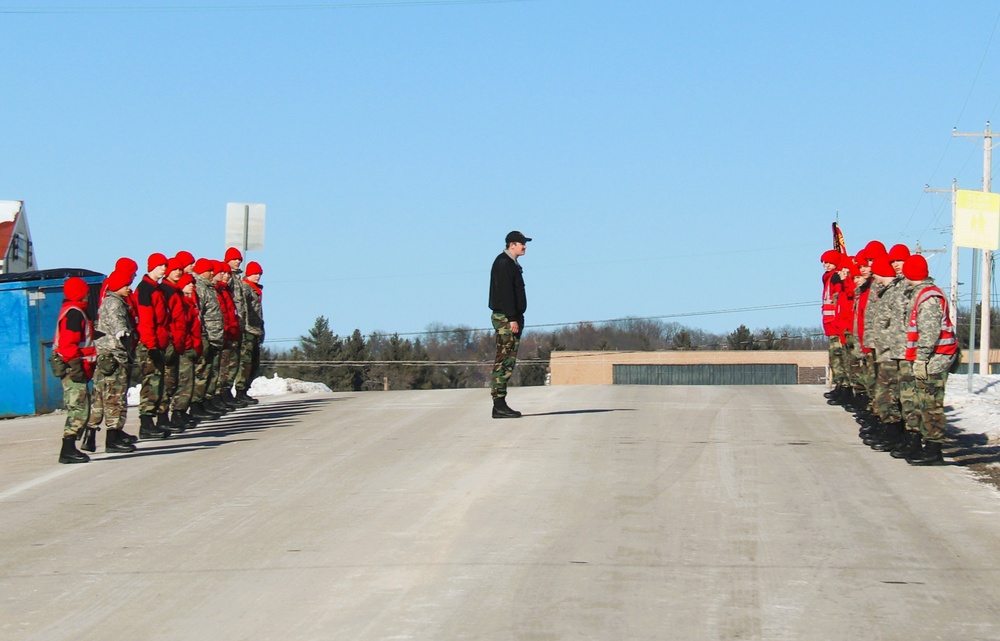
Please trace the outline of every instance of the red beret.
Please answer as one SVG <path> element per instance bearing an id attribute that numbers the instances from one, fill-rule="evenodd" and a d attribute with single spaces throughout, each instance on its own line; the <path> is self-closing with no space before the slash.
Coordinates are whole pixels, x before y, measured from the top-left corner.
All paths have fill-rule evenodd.
<path id="1" fill-rule="evenodd" d="M 116 263 L 114 271 L 120 271 L 134 276 L 138 271 L 138 264 L 132 259 L 128 257 L 121 257 Z"/>
<path id="2" fill-rule="evenodd" d="M 834 265 L 839 268 L 841 265 L 842 257 L 843 255 L 839 252 L 835 250 L 827 250 L 822 254 L 821 258 L 821 262 L 826 263 L 830 263 Z"/>
<path id="3" fill-rule="evenodd" d="M 865 246 L 864 251 L 865 255 L 871 259 L 873 259 L 879 256 L 883 256 L 888 255 L 884 244 L 876 240 L 872 240 Z"/>
<path id="4" fill-rule="evenodd" d="M 199 258 L 194 265 L 194 269 L 195 273 L 202 274 L 206 272 L 212 272 L 214 268 L 214 263 L 211 259 L 203 258 Z"/>
<path id="5" fill-rule="evenodd" d="M 126 286 L 130 285 L 133 279 L 135 274 L 120 270 L 115 270 L 106 280 L 107 290 L 113 292 L 117 291 Z"/>
<path id="6" fill-rule="evenodd" d="M 189 273 L 184 273 L 179 280 L 177 285 L 181 290 L 185 287 L 190 284 L 194 284 L 194 277 Z"/>
<path id="7" fill-rule="evenodd" d="M 910 257 L 910 250 L 904 245 L 900 244 L 896 244 L 888 252 L 888 262 L 903 261 Z"/>
<path id="8" fill-rule="evenodd" d="M 180 260 L 176 257 L 167 260 L 167 274 L 176 270 L 183 270 L 186 265 Z"/>
<path id="9" fill-rule="evenodd" d="M 912 281 L 921 281 L 926 279 L 929 275 L 929 271 L 927 261 L 922 255 L 914 254 L 907 258 L 903 264 L 902 273 L 905 278 Z"/>
<path id="10" fill-rule="evenodd" d="M 69 277 L 64 283 L 63 288 L 65 299 L 72 301 L 85 301 L 89 292 L 89 286 L 82 278 L 76 277 Z"/>
<path id="11" fill-rule="evenodd" d="M 195 264 L 195 258 L 191 253 L 184 250 L 180 250 L 176 255 L 176 256 L 173 258 L 181 263 L 181 268 L 183 269 L 190 265 Z"/>
<path id="12" fill-rule="evenodd" d="M 244 274 L 248 277 L 257 274 L 262 274 L 263 272 L 261 265 L 255 261 L 251 261 L 247 266 Z"/>
<path id="13" fill-rule="evenodd" d="M 885 256 L 878 256 L 872 262 L 872 273 L 878 276 L 889 278 L 894 278 L 896 275 L 895 271 L 890 264 L 888 258 Z"/>
<path id="14" fill-rule="evenodd" d="M 214 261 L 214 268 L 213 270 L 214 274 L 223 273 L 231 273 L 231 268 L 227 263 L 220 261 Z"/>
<path id="15" fill-rule="evenodd" d="M 168 265 L 168 260 L 164 254 L 160 253 L 153 253 L 148 257 L 147 264 L 147 272 L 151 272 L 156 268 L 161 265 Z"/>
<path id="16" fill-rule="evenodd" d="M 231 260 L 238 260 L 242 261 L 243 259 L 242 253 L 235 247 L 231 247 L 226 250 L 225 254 L 224 259 L 227 263 Z"/>

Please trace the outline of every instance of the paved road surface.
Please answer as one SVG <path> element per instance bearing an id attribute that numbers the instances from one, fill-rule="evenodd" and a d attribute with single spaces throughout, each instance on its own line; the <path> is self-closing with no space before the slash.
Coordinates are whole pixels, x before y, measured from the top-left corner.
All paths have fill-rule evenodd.
<path id="1" fill-rule="evenodd" d="M 510 403 L 528 415 L 517 421 L 491 420 L 485 390 L 340 394 L 276 398 L 171 440 L 141 443 L 141 452 L 72 466 L 56 465 L 60 416 L 0 421 L 0 640 L 256 641 L 416 639 L 428 641 L 717 639 L 848 640 L 1000 639 L 1000 497 L 961 467 L 914 468 L 860 445 L 849 414 L 824 404 L 817 387 L 607 387 L 516 388 Z"/>

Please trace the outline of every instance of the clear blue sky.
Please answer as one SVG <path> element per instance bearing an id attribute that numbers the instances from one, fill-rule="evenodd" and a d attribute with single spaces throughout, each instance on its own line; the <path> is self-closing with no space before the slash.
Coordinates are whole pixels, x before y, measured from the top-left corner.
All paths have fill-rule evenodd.
<path id="1" fill-rule="evenodd" d="M 420 1 L 287 3 L 265 0 L 197 3 L 60 0 L 1 4 L 0 199 L 24 200 L 40 267 L 79 266 L 107 273 L 122 254 L 141 262 L 153 251 L 222 258 L 227 201 L 267 204 L 266 249 L 247 256 L 263 264 L 268 339 L 299 337 L 323 314 L 336 332 L 420 332 L 433 323 L 487 327 L 488 268 L 512 228 L 534 237 L 523 260 L 529 297 L 527 326 L 816 302 L 813 306 L 674 319 L 708 331 L 819 324 L 820 253 L 831 246 L 830 224 L 837 212 L 851 253 L 872 238 L 939 249 L 949 245 L 950 205 L 923 186 L 981 189 L 982 142 L 951 138 L 952 130 L 981 131 L 1000 106 L 1000 37 L 996 2 L 676 2 L 633 0 Z M 948 285 L 948 257 L 931 257 L 932 275 Z M 969 282 L 969 254 L 963 250 L 962 281 Z"/>

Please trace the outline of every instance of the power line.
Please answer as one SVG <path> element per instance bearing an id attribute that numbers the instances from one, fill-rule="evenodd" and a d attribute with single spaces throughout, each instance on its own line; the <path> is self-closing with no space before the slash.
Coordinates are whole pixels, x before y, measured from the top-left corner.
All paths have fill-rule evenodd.
<path id="1" fill-rule="evenodd" d="M 577 326 L 578 325 L 600 325 L 620 322 L 657 320 L 737 313 L 818 306 L 818 301 L 795 303 L 785 303 L 763 306 L 677 313 L 644 317 L 628 317 L 600 320 L 589 320 L 529 325 L 531 329 Z M 366 336 L 379 338 L 419 336 L 493 331 L 492 327 L 475 328 L 455 327 L 446 329 L 417 332 L 391 333 L 373 333 Z M 290 338 L 268 339 L 263 342 L 267 343 L 300 342 L 303 337 Z"/>

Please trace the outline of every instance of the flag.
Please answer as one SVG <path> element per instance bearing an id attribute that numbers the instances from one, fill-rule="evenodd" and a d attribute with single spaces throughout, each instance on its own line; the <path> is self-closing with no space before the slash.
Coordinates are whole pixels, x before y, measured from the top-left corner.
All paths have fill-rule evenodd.
<path id="1" fill-rule="evenodd" d="M 837 222 L 832 223 L 833 243 L 833 249 L 841 253 L 846 255 L 847 253 L 846 247 L 843 235 Z"/>

